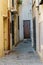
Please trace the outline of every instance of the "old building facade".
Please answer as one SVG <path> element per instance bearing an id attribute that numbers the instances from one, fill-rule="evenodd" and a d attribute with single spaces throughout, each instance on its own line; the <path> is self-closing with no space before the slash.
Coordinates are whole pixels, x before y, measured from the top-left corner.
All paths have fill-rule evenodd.
<path id="1" fill-rule="evenodd" d="M 2 0 L 0 1 L 0 56 L 3 56 L 4 55 L 4 48 L 5 48 L 5 45 L 4 45 L 4 38 L 5 36 L 4 36 L 4 22 L 5 22 L 5 25 L 7 23 L 8 24 L 8 15 L 7 15 L 7 12 L 8 12 L 8 4 L 7 3 L 8 3 L 8 0 L 4 1 Z M 6 43 L 8 43 L 8 38 L 7 38 L 8 33 L 5 34 L 6 35 L 6 39 L 7 40 Z M 6 28 L 8 28 L 8 26 L 6 25 Z M 6 45 L 6 49 L 7 49 L 7 45 Z M 8 31 L 6 31 L 7 33 Z M 6 20 L 4 21 L 4 20 Z M 7 34 L 7 35 L 6 34 Z"/>
<path id="2" fill-rule="evenodd" d="M 38 53 L 41 58 L 43 58 L 43 1 L 41 0 L 33 0 L 32 11 L 33 9 L 33 34 L 34 32 L 33 37 L 33 43 L 34 41 L 33 46 Z"/>
<path id="3" fill-rule="evenodd" d="M 19 34 L 18 23 L 19 19 L 18 16 L 19 14 L 18 11 L 19 13 L 18 9 L 20 3 L 22 3 L 18 0 L 5 0 L 7 1 L 3 0 L 0 0 L 0 57 L 4 56 L 5 55 L 5 51 L 8 51 L 13 49 L 13 46 L 16 46 L 18 44 L 19 40 Z"/>
<path id="4" fill-rule="evenodd" d="M 19 6 L 19 15 L 20 19 L 18 20 L 20 20 L 19 24 L 19 28 L 20 40 L 31 39 L 32 41 L 32 35 L 33 37 L 32 33 L 33 35 L 32 26 L 32 1 L 30 0 L 31 1 L 27 0 L 23 0 L 22 4 L 23 5 Z"/>

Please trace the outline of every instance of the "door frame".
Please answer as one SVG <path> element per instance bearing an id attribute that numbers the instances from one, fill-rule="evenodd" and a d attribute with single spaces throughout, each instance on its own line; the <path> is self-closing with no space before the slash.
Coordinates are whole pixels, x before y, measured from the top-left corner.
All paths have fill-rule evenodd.
<path id="1" fill-rule="evenodd" d="M 8 11 L 8 50 L 10 50 L 10 11 Z"/>
<path id="2" fill-rule="evenodd" d="M 31 24 L 31 20 L 23 20 L 23 35 L 24 35 L 24 21 L 28 21 L 30 25 Z M 28 38 L 29 40 L 31 40 L 31 27 L 30 27 L 30 39 Z M 24 38 L 25 39 L 25 38 Z M 27 39 L 27 38 L 26 39 Z"/>
<path id="3" fill-rule="evenodd" d="M 11 29 L 12 41 L 12 47 L 13 47 L 15 43 L 14 40 L 14 12 L 11 12 Z"/>
<path id="4" fill-rule="evenodd" d="M 36 51 L 36 18 L 34 16 L 33 21 L 33 47 Z"/>

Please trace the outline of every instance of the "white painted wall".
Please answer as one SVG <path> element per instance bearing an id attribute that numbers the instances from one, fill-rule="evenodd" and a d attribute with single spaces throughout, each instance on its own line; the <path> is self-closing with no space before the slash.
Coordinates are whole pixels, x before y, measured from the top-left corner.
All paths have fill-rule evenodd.
<path id="1" fill-rule="evenodd" d="M 20 25 L 20 31 L 19 29 L 20 33 L 19 32 L 20 35 L 20 40 L 23 40 L 24 39 L 23 28 L 23 20 L 31 20 L 31 38 L 32 36 L 32 0 L 23 0 L 22 5 L 20 5 L 19 10 L 20 22 L 19 27 Z"/>

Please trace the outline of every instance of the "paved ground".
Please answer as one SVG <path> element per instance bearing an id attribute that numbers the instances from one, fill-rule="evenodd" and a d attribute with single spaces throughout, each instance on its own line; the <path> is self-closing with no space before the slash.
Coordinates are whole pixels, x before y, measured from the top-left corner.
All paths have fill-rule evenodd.
<path id="1" fill-rule="evenodd" d="M 43 64 L 40 59 L 38 55 L 34 50 L 31 45 L 31 41 L 24 41 L 22 42 L 14 49 L 12 53 L 10 53 L 10 55 L 5 56 L 7 57 L 0 58 L 0 65 L 43 65 Z"/>

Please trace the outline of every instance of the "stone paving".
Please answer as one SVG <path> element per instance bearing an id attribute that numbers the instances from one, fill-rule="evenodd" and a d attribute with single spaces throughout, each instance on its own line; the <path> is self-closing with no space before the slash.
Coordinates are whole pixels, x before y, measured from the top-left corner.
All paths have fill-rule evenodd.
<path id="1" fill-rule="evenodd" d="M 43 64 L 40 59 L 38 55 L 34 50 L 31 45 L 31 41 L 25 41 L 21 42 L 16 48 L 14 48 L 10 54 L 2 58 L 0 58 L 0 65 L 43 65 Z"/>

